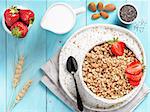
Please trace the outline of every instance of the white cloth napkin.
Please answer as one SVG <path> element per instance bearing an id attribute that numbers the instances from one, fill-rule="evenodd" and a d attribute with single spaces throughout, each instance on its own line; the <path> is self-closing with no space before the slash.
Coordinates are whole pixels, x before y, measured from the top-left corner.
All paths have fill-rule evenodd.
<path id="1" fill-rule="evenodd" d="M 60 50 L 59 52 L 58 50 L 57 54 L 44 65 L 43 65 L 41 69 L 45 72 L 45 75 L 42 77 L 41 82 L 54 94 L 62 101 L 71 108 L 76 111 L 78 111 L 78 109 L 76 103 L 77 102 L 71 101 L 73 100 L 69 98 L 66 94 L 61 87 L 59 83 L 58 76 L 59 75 L 58 72 L 59 72 L 58 69 L 58 58 Z M 131 112 L 143 101 L 145 96 L 150 92 L 150 89 L 145 85 L 144 85 L 137 96 L 130 102 L 126 105 L 123 107 L 117 110 L 113 111 L 110 112 Z M 90 110 L 89 110 L 85 108 L 84 107 L 84 112 L 95 112 Z"/>

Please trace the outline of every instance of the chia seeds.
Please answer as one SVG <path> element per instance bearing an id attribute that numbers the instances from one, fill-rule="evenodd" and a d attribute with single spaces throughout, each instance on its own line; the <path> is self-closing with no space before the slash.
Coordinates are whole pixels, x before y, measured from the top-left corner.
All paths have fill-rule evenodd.
<path id="1" fill-rule="evenodd" d="M 123 6 L 120 10 L 120 16 L 123 21 L 127 22 L 131 22 L 135 20 L 137 16 L 137 11 L 134 6 L 130 5 L 127 5 Z"/>

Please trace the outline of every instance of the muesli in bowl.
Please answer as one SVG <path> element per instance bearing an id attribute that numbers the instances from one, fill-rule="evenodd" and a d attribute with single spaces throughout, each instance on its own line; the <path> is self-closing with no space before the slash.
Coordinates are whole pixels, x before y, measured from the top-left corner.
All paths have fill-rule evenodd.
<path id="1" fill-rule="evenodd" d="M 89 90 L 90 89 L 96 96 L 112 100 L 123 97 L 124 96 L 131 92 L 136 86 L 138 86 L 143 75 L 144 65 L 143 67 L 143 62 L 140 62 L 136 57 L 134 53 L 126 46 L 124 42 L 119 41 L 118 38 L 117 38 L 112 41 L 110 41 L 97 45 L 88 52 L 85 57 L 82 67 L 83 79 Z"/>

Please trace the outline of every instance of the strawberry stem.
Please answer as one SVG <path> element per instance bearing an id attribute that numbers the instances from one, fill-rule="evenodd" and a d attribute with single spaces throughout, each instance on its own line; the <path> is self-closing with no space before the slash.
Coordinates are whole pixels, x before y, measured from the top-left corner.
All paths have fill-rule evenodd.
<path id="1" fill-rule="evenodd" d="M 31 18 L 29 22 L 29 24 L 33 24 L 34 20 L 34 18 Z"/>
<path id="2" fill-rule="evenodd" d="M 114 42 L 118 42 L 119 40 L 119 38 L 117 37 L 115 38 L 114 36 L 113 40 L 108 41 L 109 44 L 113 44 Z"/>
<path id="3" fill-rule="evenodd" d="M 10 9 L 12 14 L 15 14 L 19 12 L 16 6 L 11 6 L 11 8 Z"/>
<path id="4" fill-rule="evenodd" d="M 113 38 L 113 42 L 116 42 L 120 39 L 117 37 L 115 38 Z"/>
<path id="5" fill-rule="evenodd" d="M 21 36 L 21 32 L 20 32 L 18 27 L 14 27 L 16 28 L 13 28 L 12 32 L 11 30 L 12 35 L 18 38 L 22 37 Z"/>

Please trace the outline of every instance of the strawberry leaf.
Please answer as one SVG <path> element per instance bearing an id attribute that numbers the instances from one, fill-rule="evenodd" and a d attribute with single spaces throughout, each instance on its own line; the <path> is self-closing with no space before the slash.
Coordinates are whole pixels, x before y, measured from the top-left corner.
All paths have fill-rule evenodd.
<path id="1" fill-rule="evenodd" d="M 19 12 L 16 6 L 12 6 L 10 9 L 12 14 L 18 13 Z"/>
<path id="2" fill-rule="evenodd" d="M 30 18 L 29 24 L 33 24 L 34 20 L 34 18 L 32 18 L 31 20 Z"/>
<path id="3" fill-rule="evenodd" d="M 13 28 L 12 32 L 11 30 L 12 35 L 18 38 L 20 38 L 22 35 L 22 33 L 20 32 L 18 27 L 14 27 L 16 28 Z"/>

